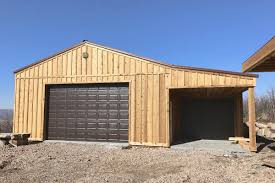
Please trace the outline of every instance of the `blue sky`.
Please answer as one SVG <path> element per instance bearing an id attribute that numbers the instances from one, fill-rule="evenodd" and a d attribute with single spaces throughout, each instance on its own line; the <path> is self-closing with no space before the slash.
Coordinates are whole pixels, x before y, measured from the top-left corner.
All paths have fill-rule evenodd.
<path id="1" fill-rule="evenodd" d="M 79 0 L 75 1 L 69 0 L 55 0 L 41 1 L 33 0 L 25 1 L 0 1 L 0 50 L 1 55 L 0 66 L 0 108 L 12 108 L 14 87 L 13 70 L 24 66 L 79 42 L 84 39 L 111 47 L 127 51 L 139 55 L 167 62 L 173 64 L 228 70 L 241 71 L 241 64 L 252 54 L 275 34 L 275 1 L 269 0 L 229 0 L 225 1 L 215 0 L 153 0 L 149 1 L 143 0 L 136 1 L 126 0 Z M 275 73 L 261 73 L 257 83 L 256 92 L 259 95 L 263 94 L 269 87 L 274 86 Z"/>

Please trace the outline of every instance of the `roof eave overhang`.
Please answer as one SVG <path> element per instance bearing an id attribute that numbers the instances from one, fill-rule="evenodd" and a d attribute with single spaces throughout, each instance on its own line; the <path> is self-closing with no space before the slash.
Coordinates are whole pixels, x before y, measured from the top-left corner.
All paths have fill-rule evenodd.
<path id="1" fill-rule="evenodd" d="M 275 36 L 259 49 L 250 57 L 242 64 L 242 72 L 246 73 L 247 72 L 271 72 L 271 71 L 275 72 L 275 64 L 271 66 L 265 66 L 265 69 L 261 66 L 269 60 L 275 58 L 274 56 L 275 50 Z"/>

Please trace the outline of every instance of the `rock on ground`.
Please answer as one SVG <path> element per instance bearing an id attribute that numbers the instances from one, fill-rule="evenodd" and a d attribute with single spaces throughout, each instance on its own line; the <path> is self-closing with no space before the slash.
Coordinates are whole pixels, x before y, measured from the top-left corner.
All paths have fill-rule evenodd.
<path id="1" fill-rule="evenodd" d="M 148 148 L 134 147 L 129 149 L 109 148 L 96 145 L 74 144 L 50 143 L 41 143 L 25 146 L 13 147 L 5 146 L 0 148 L 0 182 L 85 182 L 175 182 L 265 182 L 275 182 L 275 169 L 262 166 L 263 161 L 269 159 L 274 159 L 275 155 L 274 151 L 255 154 L 248 156 L 225 156 L 222 154 L 214 154 L 203 151 L 179 151 L 163 148 Z"/>

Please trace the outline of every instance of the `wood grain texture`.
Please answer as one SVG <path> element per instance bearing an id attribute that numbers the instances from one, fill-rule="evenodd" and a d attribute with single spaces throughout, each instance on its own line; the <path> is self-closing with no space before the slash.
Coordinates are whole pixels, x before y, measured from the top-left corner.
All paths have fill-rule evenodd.
<path id="1" fill-rule="evenodd" d="M 44 126 L 45 97 L 46 93 L 45 89 L 46 85 L 57 84 L 100 83 L 129 82 L 129 96 L 130 100 L 129 109 L 129 143 L 137 145 L 170 146 L 169 107 L 169 88 L 200 87 L 235 87 L 239 86 L 246 87 L 252 87 L 256 85 L 256 79 L 253 77 L 208 71 L 179 68 L 174 68 L 129 55 L 102 47 L 92 45 L 87 43 L 78 46 L 56 55 L 22 70 L 15 75 L 15 87 L 14 120 L 13 131 L 19 133 L 31 133 L 31 139 L 43 140 L 45 131 Z M 82 58 L 83 51 L 89 54 L 87 59 Z"/>

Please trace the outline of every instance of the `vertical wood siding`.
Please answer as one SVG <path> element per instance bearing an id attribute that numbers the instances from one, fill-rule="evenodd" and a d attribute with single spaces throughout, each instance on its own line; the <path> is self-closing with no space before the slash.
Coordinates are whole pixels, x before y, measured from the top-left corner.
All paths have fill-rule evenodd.
<path id="1" fill-rule="evenodd" d="M 197 87 L 212 86 L 255 86 L 255 78 L 250 77 L 200 71 L 181 69 L 176 69 L 163 65 L 113 51 L 88 44 L 83 44 L 28 68 L 16 73 L 15 80 L 15 87 L 14 120 L 13 131 L 16 133 L 31 133 L 31 139 L 43 140 L 44 136 L 44 127 L 45 85 L 50 84 L 95 83 L 129 82 L 129 143 L 135 145 L 146 145 L 169 146 L 169 88 Z M 88 52 L 89 56 L 86 60 L 82 56 L 82 52 Z"/>

